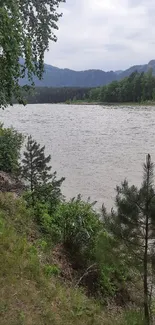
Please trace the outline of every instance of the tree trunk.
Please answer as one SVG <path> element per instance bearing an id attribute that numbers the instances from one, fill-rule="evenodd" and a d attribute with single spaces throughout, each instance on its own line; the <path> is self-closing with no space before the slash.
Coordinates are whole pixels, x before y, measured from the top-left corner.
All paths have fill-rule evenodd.
<path id="1" fill-rule="evenodd" d="M 33 173 L 33 169 L 32 156 L 30 152 L 31 162 L 31 167 L 30 174 L 31 172 L 30 179 L 30 185 L 31 189 L 32 201 L 32 205 L 34 208 L 35 204 L 34 191 L 34 186 Z"/>
<path id="2" fill-rule="evenodd" d="M 150 177 L 151 159 L 149 154 L 147 157 L 146 165 L 147 167 L 147 173 L 146 186 L 147 194 L 145 208 L 146 208 L 145 215 L 146 213 L 145 220 L 145 230 L 144 249 L 144 284 L 144 311 L 145 321 L 145 325 L 150 325 L 150 321 L 149 302 L 148 281 L 148 247 L 149 229 L 149 191 L 150 181 Z"/>
<path id="3" fill-rule="evenodd" d="M 146 227 L 145 244 L 144 261 L 144 293 L 144 309 L 145 321 L 145 325 L 150 325 L 150 321 L 149 306 L 149 302 L 148 285 L 148 217 L 146 217 Z"/>

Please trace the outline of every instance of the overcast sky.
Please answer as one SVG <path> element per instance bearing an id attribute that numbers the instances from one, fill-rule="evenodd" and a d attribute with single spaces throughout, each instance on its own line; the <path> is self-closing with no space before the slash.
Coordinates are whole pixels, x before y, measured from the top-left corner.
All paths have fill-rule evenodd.
<path id="1" fill-rule="evenodd" d="M 141 64 L 146 63 L 152 59 L 155 59 L 155 0 L 66 0 L 66 3 L 61 6 L 61 10 L 63 15 L 59 22 L 59 31 L 57 32 L 58 40 L 56 44 L 50 43 L 50 51 L 45 56 L 45 62 L 52 65 L 62 68 L 68 68 L 78 70 L 91 69 L 114 70 L 125 69 L 135 64 Z"/>

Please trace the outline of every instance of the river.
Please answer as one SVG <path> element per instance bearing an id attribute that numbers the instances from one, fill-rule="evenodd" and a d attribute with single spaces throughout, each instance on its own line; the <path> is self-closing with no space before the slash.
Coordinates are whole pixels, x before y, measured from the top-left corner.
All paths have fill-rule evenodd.
<path id="1" fill-rule="evenodd" d="M 139 187 L 142 180 L 142 165 L 145 159 L 146 154 L 150 153 L 155 162 L 155 107 L 106 107 L 89 105 L 89 106 L 80 105 L 46 104 L 42 105 L 38 104 L 35 105 L 28 105 L 25 107 L 18 105 L 8 108 L 1 112 L 1 120 L 7 128 L 12 125 L 18 130 L 26 134 L 30 134 L 39 142 L 46 145 L 46 152 L 51 154 L 53 170 L 57 171 L 59 176 L 65 176 L 66 178 L 62 189 L 65 196 L 69 198 L 81 193 L 85 200 L 89 195 L 92 201 L 97 199 L 99 208 L 104 203 L 109 210 L 114 205 L 115 187 L 126 177 L 131 185 L 133 183 Z"/>

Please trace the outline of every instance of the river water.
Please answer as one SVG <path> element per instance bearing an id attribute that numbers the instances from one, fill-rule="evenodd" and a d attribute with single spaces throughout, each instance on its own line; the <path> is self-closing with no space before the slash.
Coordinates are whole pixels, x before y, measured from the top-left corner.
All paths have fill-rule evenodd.
<path id="1" fill-rule="evenodd" d="M 85 200 L 89 195 L 92 200 L 98 200 L 98 208 L 104 202 L 109 210 L 114 205 L 115 187 L 123 181 L 126 177 L 131 185 L 133 183 L 139 187 L 142 180 L 142 165 L 145 160 L 146 153 L 150 153 L 155 162 L 155 107 L 113 107 L 86 105 L 46 105 L 37 105 L 18 106 L 10 107 L 1 112 L 1 120 L 7 127 L 13 125 L 17 130 L 21 131 L 25 134 L 30 134 L 39 142 L 46 145 L 46 152 L 51 154 L 53 170 L 57 171 L 59 176 L 65 176 L 66 178 L 63 187 L 63 193 L 68 198 L 75 196 L 80 192 Z"/>

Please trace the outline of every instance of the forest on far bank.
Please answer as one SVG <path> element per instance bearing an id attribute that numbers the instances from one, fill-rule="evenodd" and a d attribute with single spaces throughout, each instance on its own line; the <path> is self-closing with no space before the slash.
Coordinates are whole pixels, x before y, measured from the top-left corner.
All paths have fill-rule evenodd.
<path id="1" fill-rule="evenodd" d="M 144 72 L 140 73 L 136 71 L 131 74 L 130 76 L 123 79 L 119 81 L 114 81 L 108 85 L 99 88 L 95 88 L 90 91 L 89 94 L 89 100 L 92 101 L 100 102 L 105 103 L 103 102 L 110 103 L 141 103 L 147 101 L 151 101 L 155 100 L 155 75 L 154 77 L 151 69 L 145 74 Z"/>
<path id="2" fill-rule="evenodd" d="M 155 78 L 151 69 L 146 73 L 140 73 L 136 71 L 129 76 L 119 81 L 114 81 L 106 86 L 95 88 L 70 87 L 54 88 L 43 87 L 32 89 L 28 92 L 25 92 L 24 94 L 26 102 L 30 104 L 39 103 L 76 103 L 81 102 L 92 103 L 141 103 L 149 101 L 155 101 Z"/>
<path id="3" fill-rule="evenodd" d="M 88 98 L 89 98 L 90 88 L 75 88 L 77 87 L 69 88 L 70 87 L 55 88 L 41 87 L 39 88 L 31 89 L 27 94 L 25 91 L 24 96 L 25 98 L 27 103 L 31 104 L 40 103 L 63 103 L 67 102 L 70 103 L 70 102 L 79 100 L 84 101 Z"/>

